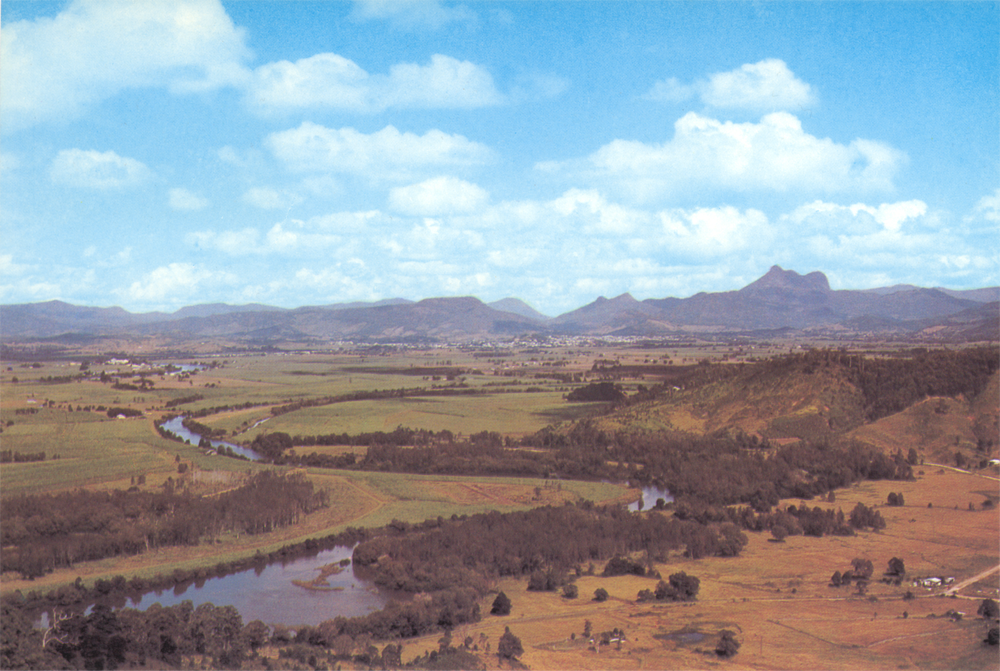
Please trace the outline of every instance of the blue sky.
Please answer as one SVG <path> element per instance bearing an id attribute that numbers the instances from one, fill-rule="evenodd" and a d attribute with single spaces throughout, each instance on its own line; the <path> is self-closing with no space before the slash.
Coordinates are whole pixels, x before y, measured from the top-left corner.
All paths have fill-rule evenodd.
<path id="1" fill-rule="evenodd" d="M 625 291 L 641 299 L 740 289 L 776 264 L 802 273 L 823 270 L 834 288 L 866 288 L 903 283 L 961 289 L 1000 284 L 1000 2 L 389 2 L 227 2 L 184 0 L 119 4 L 103 1 L 3 2 L 0 34 L 0 303 L 64 301 L 145 311 L 209 302 L 264 303 L 289 307 L 386 298 L 476 295 L 487 302 L 514 295 L 552 316 Z"/>

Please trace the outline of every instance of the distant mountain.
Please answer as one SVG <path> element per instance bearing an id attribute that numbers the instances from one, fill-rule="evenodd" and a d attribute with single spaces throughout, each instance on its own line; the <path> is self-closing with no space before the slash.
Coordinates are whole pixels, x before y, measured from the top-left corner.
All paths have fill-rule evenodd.
<path id="1" fill-rule="evenodd" d="M 549 325 L 560 332 L 576 334 L 607 334 L 656 320 L 661 316 L 658 309 L 638 300 L 626 293 L 611 299 L 601 297 L 585 306 L 550 320 Z M 670 325 L 663 324 L 659 331 L 673 329 Z"/>
<path id="2" fill-rule="evenodd" d="M 227 304 L 216 303 L 218 304 L 206 304 L 184 307 L 171 314 L 169 318 L 176 319 L 183 319 L 189 317 L 207 317 L 222 314 L 229 314 L 241 312 L 258 312 L 281 311 L 285 309 L 256 303 L 236 306 Z"/>
<path id="3" fill-rule="evenodd" d="M 496 310 L 516 314 L 541 322 L 549 319 L 549 317 L 539 312 L 523 301 L 516 298 L 509 297 L 486 304 Z"/>
<path id="4" fill-rule="evenodd" d="M 977 305 L 976 301 L 954 297 L 937 290 L 915 288 L 883 293 L 869 291 L 831 290 L 826 276 L 818 271 L 802 276 L 774 265 L 763 277 L 737 291 L 698 294 L 687 299 L 651 299 L 643 302 L 658 308 L 666 321 L 691 326 L 752 330 L 789 328 L 801 330 L 827 329 L 863 318 L 900 321 L 922 320 L 946 317 Z"/>
<path id="5" fill-rule="evenodd" d="M 392 298 L 369 302 L 357 301 L 353 302 L 332 304 L 320 306 L 325 309 L 346 309 L 372 307 L 378 307 L 388 305 L 397 305 L 412 304 L 414 301 L 402 298 Z"/>
<path id="6" fill-rule="evenodd" d="M 0 306 L 0 331 L 4 338 L 19 338 L 46 337 L 67 333 L 106 334 L 141 324 L 169 318 L 163 313 L 132 314 L 119 307 L 110 307 L 106 308 L 78 306 L 55 300 L 42 303 L 10 305 Z"/>
<path id="7" fill-rule="evenodd" d="M 992 287 L 980 289 L 966 290 L 953 290 L 938 287 L 937 290 L 949 295 L 955 297 L 987 303 L 996 302 L 1000 301 L 1000 287 Z"/>
<path id="8" fill-rule="evenodd" d="M 509 335 L 538 330 L 536 320 L 490 308 L 475 297 L 425 299 L 416 303 L 391 301 L 385 304 L 356 307 L 342 306 L 307 307 L 283 311 L 235 312 L 142 325 L 135 330 L 144 335 L 158 334 L 173 337 L 235 337 L 255 339 L 293 339 L 311 338 L 409 341 L 457 339 L 461 340 L 503 334 Z"/>
<path id="9" fill-rule="evenodd" d="M 117 307 L 103 308 L 74 306 L 60 301 L 0 306 L 0 334 L 5 340 L 60 337 L 76 339 L 111 336 L 161 336 L 180 340 L 218 338 L 270 342 L 281 340 L 461 341 L 526 334 L 656 337 L 701 334 L 758 334 L 763 337 L 819 336 L 836 338 L 885 337 L 948 341 L 1000 340 L 1000 288 L 958 291 L 901 285 L 861 291 L 831 289 L 826 276 L 819 271 L 803 275 L 774 265 L 765 275 L 737 291 L 700 293 L 690 297 L 637 300 L 628 293 L 609 299 L 601 297 L 589 304 L 550 319 L 516 297 L 486 304 L 474 297 L 431 298 L 415 302 L 400 298 L 288 309 L 256 304 L 243 305 L 209 304 L 186 307 L 171 314 L 157 312 L 134 314 Z"/>

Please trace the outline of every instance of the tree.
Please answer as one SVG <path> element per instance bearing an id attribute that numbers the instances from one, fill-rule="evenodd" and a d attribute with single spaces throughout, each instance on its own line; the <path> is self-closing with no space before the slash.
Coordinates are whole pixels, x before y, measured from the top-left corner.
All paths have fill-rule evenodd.
<path id="1" fill-rule="evenodd" d="M 906 573 L 904 561 L 896 557 L 889 560 L 886 575 L 893 576 L 902 576 Z"/>
<path id="2" fill-rule="evenodd" d="M 578 589 L 577 585 L 573 584 L 566 584 L 563 589 L 563 594 L 564 598 L 570 599 L 574 599 L 578 597 Z"/>
<path id="3" fill-rule="evenodd" d="M 771 529 L 771 533 L 776 542 L 784 542 L 784 540 L 788 534 L 788 530 L 784 526 L 780 525 L 774 525 Z"/>
<path id="4" fill-rule="evenodd" d="M 259 619 L 251 622 L 244 626 L 242 635 L 245 645 L 255 652 L 267 643 L 270 633 L 269 627 Z"/>
<path id="5" fill-rule="evenodd" d="M 840 587 L 843 583 L 843 579 L 842 575 L 839 571 L 835 571 L 830 580 L 830 585 L 836 587 Z"/>
<path id="6" fill-rule="evenodd" d="M 721 657 L 729 658 L 737 654 L 740 644 L 736 639 L 734 633 L 729 630 L 723 630 L 721 634 L 715 650 L 717 655 Z"/>
<path id="7" fill-rule="evenodd" d="M 977 614 L 985 619 L 992 620 L 1000 619 L 1000 607 L 995 600 L 987 598 L 983 600 L 978 609 Z"/>
<path id="8" fill-rule="evenodd" d="M 675 600 L 688 601 L 694 601 L 700 588 L 700 581 L 696 576 L 688 576 L 684 571 L 670 575 L 668 580 L 676 595 Z"/>
<path id="9" fill-rule="evenodd" d="M 499 640 L 497 649 L 498 655 L 498 659 L 514 660 L 524 652 L 520 639 L 511 632 L 509 627 L 505 627 L 505 632 Z"/>
<path id="10" fill-rule="evenodd" d="M 402 664 L 401 657 L 403 648 L 401 644 L 393 644 L 391 643 L 386 645 L 382 652 L 382 662 L 384 667 L 391 669 L 401 668 Z"/>
<path id="11" fill-rule="evenodd" d="M 512 606 L 511 602 L 504 592 L 501 591 L 494 600 L 490 612 L 495 615 L 502 616 L 509 615 L 511 611 Z"/>
<path id="12" fill-rule="evenodd" d="M 853 575 L 856 579 L 865 580 L 869 579 L 874 571 L 874 567 L 871 560 L 859 558 L 852 559 Z"/>
<path id="13" fill-rule="evenodd" d="M 603 588 L 598 588 L 594 593 L 594 601 L 603 602 L 607 600 L 609 596 L 608 592 Z"/>

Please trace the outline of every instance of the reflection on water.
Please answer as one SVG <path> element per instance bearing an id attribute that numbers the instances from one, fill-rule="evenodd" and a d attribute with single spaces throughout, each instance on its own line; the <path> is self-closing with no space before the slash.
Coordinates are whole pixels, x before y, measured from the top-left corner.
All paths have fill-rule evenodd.
<path id="1" fill-rule="evenodd" d="M 339 547 L 302 558 L 284 564 L 276 563 L 260 569 L 252 569 L 232 575 L 179 585 L 172 590 L 150 593 L 128 602 L 125 606 L 144 610 L 154 603 L 159 603 L 166 608 L 190 599 L 195 607 L 208 601 L 217 606 L 232 605 L 239 611 L 245 623 L 258 619 L 268 624 L 315 625 L 338 616 L 353 617 L 382 609 L 390 599 L 387 595 L 376 590 L 370 582 L 357 577 L 351 564 L 341 572 L 325 576 L 326 584 L 321 590 L 313 590 L 295 585 L 293 581 L 308 583 L 319 577 L 322 567 L 352 557 L 352 547 Z"/>
<path id="2" fill-rule="evenodd" d="M 674 501 L 672 496 L 668 490 L 651 487 L 641 488 L 641 499 L 642 505 L 640 509 L 639 500 L 629 504 L 628 509 L 631 511 L 646 510 L 654 508 L 658 499 L 663 499 L 665 504 Z"/>

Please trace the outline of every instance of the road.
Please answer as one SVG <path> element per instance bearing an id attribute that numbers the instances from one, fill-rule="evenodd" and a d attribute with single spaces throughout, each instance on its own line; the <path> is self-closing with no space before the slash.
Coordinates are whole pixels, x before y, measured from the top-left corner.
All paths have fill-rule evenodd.
<path id="1" fill-rule="evenodd" d="M 960 582 L 956 583 L 948 588 L 945 592 L 946 595 L 950 595 L 957 594 L 958 591 L 983 579 L 993 573 L 1000 572 L 1000 565 L 998 565 Z"/>

